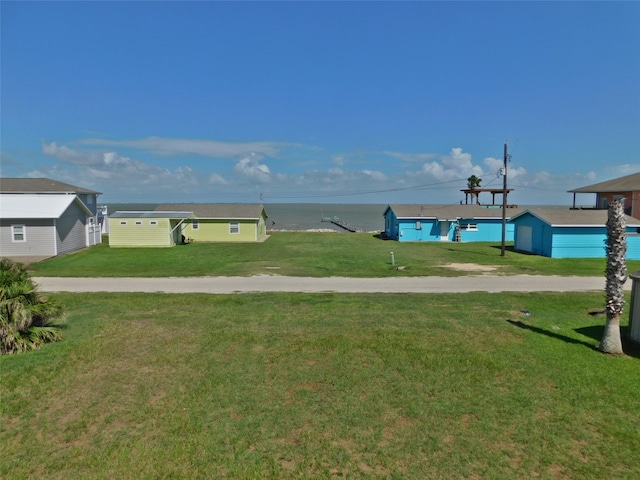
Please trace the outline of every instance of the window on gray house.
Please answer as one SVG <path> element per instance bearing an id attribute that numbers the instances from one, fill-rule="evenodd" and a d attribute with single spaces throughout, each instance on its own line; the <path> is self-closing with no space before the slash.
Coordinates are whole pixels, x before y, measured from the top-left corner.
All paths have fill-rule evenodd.
<path id="1" fill-rule="evenodd" d="M 13 225 L 11 226 L 12 236 L 12 241 L 15 242 L 26 242 L 26 229 L 25 225 Z"/>

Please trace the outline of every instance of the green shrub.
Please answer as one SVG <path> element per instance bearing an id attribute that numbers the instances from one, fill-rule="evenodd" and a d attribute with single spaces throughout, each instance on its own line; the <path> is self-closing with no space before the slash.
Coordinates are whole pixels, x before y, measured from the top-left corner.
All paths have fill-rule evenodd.
<path id="1" fill-rule="evenodd" d="M 62 317 L 63 310 L 60 305 L 40 294 L 22 264 L 3 258 L 0 262 L 0 354 L 11 354 L 36 349 L 45 343 L 61 340 L 61 328 L 53 322 Z"/>

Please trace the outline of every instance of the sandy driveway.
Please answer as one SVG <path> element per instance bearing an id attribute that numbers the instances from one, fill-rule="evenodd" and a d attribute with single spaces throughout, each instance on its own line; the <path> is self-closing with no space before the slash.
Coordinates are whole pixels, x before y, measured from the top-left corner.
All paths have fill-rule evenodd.
<path id="1" fill-rule="evenodd" d="M 528 275 L 504 276 L 475 275 L 458 277 L 419 277 L 363 278 L 329 277 L 323 278 L 274 276 L 265 275 L 248 277 L 178 277 L 156 278 L 87 278 L 33 277 L 43 292 L 142 292 L 223 294 L 257 292 L 329 292 L 352 293 L 423 293 L 483 291 L 487 292 L 582 291 L 604 291 L 605 277 L 532 276 Z M 626 289 L 631 289 L 631 280 L 626 283 Z"/>

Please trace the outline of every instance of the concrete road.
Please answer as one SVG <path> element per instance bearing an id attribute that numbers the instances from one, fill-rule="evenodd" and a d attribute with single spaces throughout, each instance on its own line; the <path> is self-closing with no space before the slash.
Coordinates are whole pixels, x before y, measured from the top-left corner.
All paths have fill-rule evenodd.
<path id="1" fill-rule="evenodd" d="M 85 278 L 37 277 L 33 278 L 43 292 L 124 292 L 199 293 L 222 294 L 258 292 L 328 292 L 351 293 L 433 293 L 482 291 L 486 292 L 583 291 L 605 291 L 605 277 L 580 277 L 517 275 L 513 276 L 491 276 L 485 275 L 454 277 L 419 277 L 363 278 L 329 277 L 323 278 L 274 276 L 264 275 L 248 277 L 178 277 L 156 278 Z M 627 281 L 625 288 L 630 290 L 632 281 Z"/>

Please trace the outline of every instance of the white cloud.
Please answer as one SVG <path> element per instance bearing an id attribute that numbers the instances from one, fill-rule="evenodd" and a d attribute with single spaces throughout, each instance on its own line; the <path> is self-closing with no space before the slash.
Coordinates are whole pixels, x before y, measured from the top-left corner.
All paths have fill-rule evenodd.
<path id="1" fill-rule="evenodd" d="M 200 161 L 194 165 L 187 164 L 194 158 L 163 160 L 164 164 L 172 165 L 170 169 L 157 164 L 153 160 L 143 161 L 130 154 L 126 155 L 114 145 L 103 145 L 103 150 L 75 144 L 64 145 L 54 141 L 42 143 L 42 153 L 57 160 L 52 167 L 46 163 L 25 174 L 32 177 L 47 177 L 97 190 L 119 199 L 147 200 L 153 197 L 163 201 L 253 201 L 257 193 L 265 193 L 266 198 L 317 198 L 321 201 L 332 201 L 332 196 L 351 196 L 360 192 L 370 201 L 391 202 L 402 197 L 404 201 L 426 203 L 456 203 L 464 198 L 460 192 L 470 174 L 483 178 L 483 186 L 497 185 L 495 175 L 502 168 L 503 159 L 485 157 L 481 166 L 474 164 L 472 154 L 458 147 L 452 148 L 446 155 L 420 154 L 404 154 L 397 152 L 386 152 L 385 168 L 379 168 L 380 152 L 329 155 L 313 161 L 314 169 L 301 171 L 305 162 L 301 162 L 299 156 L 294 160 L 267 158 L 266 149 L 249 152 L 236 158 L 235 163 L 216 169 L 212 162 Z M 608 167 L 603 171 L 574 174 L 555 175 L 546 171 L 530 173 L 522 166 L 509 164 L 509 187 L 515 189 L 509 200 L 520 205 L 535 204 L 571 204 L 572 198 L 568 190 L 640 170 L 640 166 L 628 164 Z M 180 150 L 184 153 L 197 150 L 196 146 L 185 147 L 169 142 L 163 147 L 165 152 Z M 389 157 L 409 162 L 421 161 L 421 168 L 406 169 L 406 165 Z M 209 142 L 200 149 L 201 155 L 214 153 L 214 142 Z M 353 162 L 354 155 L 358 157 L 359 170 L 346 168 Z M 226 150 L 231 156 L 243 152 L 242 148 Z M 138 144 L 150 147 L 154 136 Z"/>
<path id="2" fill-rule="evenodd" d="M 501 175 L 502 170 L 504 166 L 504 159 L 499 159 L 492 157 L 488 157 L 483 160 L 485 164 L 488 168 L 488 173 L 491 174 Z M 507 166 L 507 173 L 508 179 L 515 179 L 523 176 L 527 174 L 527 170 L 523 167 L 519 167 L 515 168 L 509 163 Z"/>
<path id="3" fill-rule="evenodd" d="M 389 151 L 385 151 L 384 154 L 398 159 L 406 162 L 413 163 L 417 163 L 426 162 L 433 159 L 438 157 L 438 154 L 428 153 L 406 153 Z"/>
<path id="4" fill-rule="evenodd" d="M 362 173 L 367 176 L 376 181 L 385 181 L 389 178 L 385 174 L 379 171 L 365 170 L 363 170 Z"/>
<path id="5" fill-rule="evenodd" d="M 220 175 L 216 173 L 214 173 L 209 176 L 209 181 L 208 179 L 209 184 L 214 185 L 228 185 L 229 183 L 225 178 Z"/>
<path id="6" fill-rule="evenodd" d="M 121 155 L 113 151 L 103 151 L 76 149 L 63 145 L 59 146 L 56 142 L 42 144 L 42 152 L 46 155 L 56 158 L 60 163 L 51 168 L 41 167 L 44 176 L 71 183 L 95 188 L 100 191 L 123 192 L 140 192 L 152 190 L 156 192 L 169 191 L 181 192 L 194 189 L 199 183 L 198 175 L 191 167 L 183 165 L 178 167 L 173 171 Z M 70 166 L 65 168 L 64 163 Z"/>
<path id="7" fill-rule="evenodd" d="M 262 183 L 267 183 L 271 182 L 272 178 L 271 172 L 268 166 L 260 163 L 261 157 L 252 152 L 250 155 L 242 159 L 236 163 L 234 170 L 238 173 L 244 176 Z"/>
<path id="8" fill-rule="evenodd" d="M 624 176 L 640 172 L 640 164 L 624 164 L 615 166 L 609 167 L 606 170 L 612 172 L 616 176 Z"/>
<path id="9" fill-rule="evenodd" d="M 82 145 L 131 148 L 144 150 L 158 155 L 169 156 L 193 154 L 206 157 L 219 158 L 233 158 L 257 153 L 269 156 L 277 156 L 279 145 L 274 142 L 257 142 L 239 143 L 223 142 L 211 140 L 185 139 L 154 137 L 148 137 L 143 139 L 131 140 L 121 140 L 87 139 L 77 142 Z"/>
<path id="10" fill-rule="evenodd" d="M 448 155 L 441 156 L 439 161 L 433 161 L 424 163 L 421 170 L 417 173 L 431 176 L 436 180 L 445 182 L 460 179 L 465 179 L 472 175 L 482 176 L 483 172 L 482 168 L 477 165 L 473 165 L 471 154 L 463 152 L 461 148 L 453 147 Z"/>

